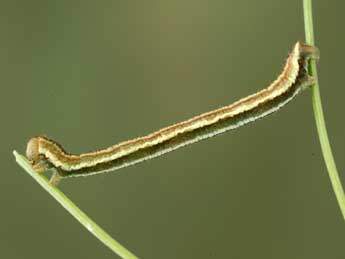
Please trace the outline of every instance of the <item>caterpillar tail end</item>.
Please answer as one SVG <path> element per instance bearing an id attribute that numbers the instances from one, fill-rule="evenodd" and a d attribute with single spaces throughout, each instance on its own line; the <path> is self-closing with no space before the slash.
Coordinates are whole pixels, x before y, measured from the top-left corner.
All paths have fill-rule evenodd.
<path id="1" fill-rule="evenodd" d="M 298 44 L 299 51 L 301 55 L 302 56 L 313 59 L 317 60 L 320 59 L 320 53 L 319 49 L 315 46 L 314 46 L 301 42 L 296 43 Z"/>

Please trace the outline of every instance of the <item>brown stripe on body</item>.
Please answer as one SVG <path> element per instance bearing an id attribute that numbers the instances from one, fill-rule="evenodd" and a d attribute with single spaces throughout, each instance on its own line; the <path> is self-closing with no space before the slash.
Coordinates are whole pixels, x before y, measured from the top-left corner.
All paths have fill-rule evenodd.
<path id="1" fill-rule="evenodd" d="M 173 150 L 177 147 L 183 146 L 194 142 L 199 138 L 199 140 L 206 138 L 212 133 L 222 131 L 222 129 L 231 128 L 231 126 L 235 126 L 242 122 L 246 122 L 242 125 L 255 121 L 249 118 L 255 118 L 255 120 L 264 117 L 262 115 L 270 111 L 275 112 L 274 108 L 280 108 L 279 103 L 283 106 L 285 101 L 290 101 L 301 89 L 301 87 L 306 87 L 312 85 L 315 81 L 310 77 L 309 77 L 306 69 L 300 69 L 295 83 L 291 85 L 287 91 L 275 98 L 267 101 L 261 105 L 249 111 L 246 111 L 235 116 L 226 118 L 220 121 L 216 124 L 211 125 L 200 128 L 194 131 L 182 133 L 158 145 L 155 145 L 140 151 L 132 153 L 106 163 L 97 164 L 96 166 L 81 168 L 81 169 L 69 171 L 59 170 L 60 176 L 75 176 L 93 174 L 100 172 L 111 170 L 111 171 L 135 164 L 150 158 L 158 157 L 159 155 Z M 300 59 L 298 64 L 302 67 L 306 67 L 305 64 L 306 60 Z"/>
<path id="2" fill-rule="evenodd" d="M 144 160 L 152 158 L 180 147 L 240 126 L 249 122 L 255 120 L 275 111 L 292 99 L 301 89 L 313 83 L 313 79 L 308 76 L 307 69 L 308 58 L 318 56 L 317 48 L 297 42 L 289 57 L 282 73 L 269 87 L 254 94 L 240 100 L 230 105 L 195 117 L 189 120 L 175 124 L 169 127 L 164 128 L 146 136 L 126 141 L 105 149 L 79 155 L 68 154 L 61 146 L 54 141 L 44 137 L 36 137 L 31 139 L 28 144 L 27 151 L 27 157 L 35 164 L 39 159 L 46 160 L 59 170 L 60 176 L 70 176 L 85 175 L 100 172 L 107 170 L 113 170 L 140 162 Z"/>

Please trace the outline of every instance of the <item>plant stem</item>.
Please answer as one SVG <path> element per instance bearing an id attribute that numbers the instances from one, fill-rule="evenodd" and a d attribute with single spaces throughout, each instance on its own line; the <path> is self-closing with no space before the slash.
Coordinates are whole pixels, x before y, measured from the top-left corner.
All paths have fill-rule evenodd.
<path id="1" fill-rule="evenodd" d="M 82 211 L 69 199 L 57 188 L 48 183 L 48 179 L 42 174 L 40 174 L 33 170 L 30 164 L 25 157 L 19 154 L 15 151 L 12 151 L 15 157 L 18 164 L 31 176 L 52 196 L 73 216 L 89 231 L 99 240 L 122 258 L 125 259 L 139 259 L 137 257 L 116 241 L 92 220 Z"/>
<path id="2" fill-rule="evenodd" d="M 312 101 L 314 113 L 315 120 L 319 137 L 320 142 L 325 162 L 334 191 L 341 211 L 345 221 L 345 196 L 343 188 L 337 170 L 335 162 L 330 145 L 324 118 L 319 87 L 318 80 L 316 80 L 316 84 L 312 88 Z M 305 35 L 306 39 L 306 43 L 311 45 L 315 45 L 314 40 L 313 22 L 312 13 L 312 0 L 303 0 L 304 14 Z M 317 79 L 317 73 L 316 64 L 315 60 L 310 60 L 310 74 Z"/>

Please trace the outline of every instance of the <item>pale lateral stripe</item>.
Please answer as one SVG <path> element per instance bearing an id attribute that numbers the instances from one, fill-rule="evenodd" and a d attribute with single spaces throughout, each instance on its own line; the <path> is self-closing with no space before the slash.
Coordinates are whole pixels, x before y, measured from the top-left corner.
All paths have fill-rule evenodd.
<path id="1" fill-rule="evenodd" d="M 241 99 L 233 104 L 200 115 L 180 123 L 162 129 L 146 136 L 123 142 L 105 149 L 99 151 L 75 155 L 66 154 L 57 143 L 44 137 L 36 137 L 31 139 L 28 144 L 27 151 L 27 157 L 36 163 L 40 160 L 47 160 L 56 167 L 61 169 L 67 172 L 71 172 L 70 176 L 88 175 L 111 171 L 124 167 L 138 163 L 142 161 L 156 157 L 181 147 L 241 126 L 276 111 L 296 96 L 301 89 L 313 83 L 313 78 L 308 77 L 305 68 L 308 58 L 318 56 L 318 50 L 314 47 L 297 42 L 287 61 L 282 74 L 268 87 L 256 93 Z M 205 131 L 197 131 L 196 136 L 190 135 L 187 139 L 177 136 L 205 128 L 212 125 L 217 126 L 209 132 Z M 114 167 L 103 170 L 98 169 L 97 165 L 101 165 L 114 162 Z M 296 79 L 301 71 L 303 76 L 305 71 L 306 77 L 301 78 L 297 85 Z M 151 153 L 144 153 L 152 147 L 157 147 L 159 151 L 155 150 Z M 81 171 L 73 175 L 73 171 L 86 169 L 85 174 Z M 218 124 L 218 122 L 226 120 L 226 124 Z M 46 157 L 38 158 L 40 153 Z M 259 111 L 254 112 L 255 108 L 260 108 Z M 172 143 L 166 142 L 174 138 Z M 245 113 L 248 115 L 241 117 L 241 115 Z M 291 87 L 293 92 L 288 93 Z M 265 107 L 262 112 L 261 107 Z M 123 164 L 116 165 L 119 162 Z M 121 158 L 125 160 L 117 160 Z"/>

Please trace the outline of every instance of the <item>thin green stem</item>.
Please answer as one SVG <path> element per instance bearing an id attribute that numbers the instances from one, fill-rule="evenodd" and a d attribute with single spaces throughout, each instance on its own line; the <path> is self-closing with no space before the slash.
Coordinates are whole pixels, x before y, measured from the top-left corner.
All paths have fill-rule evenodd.
<path id="1" fill-rule="evenodd" d="M 345 221 L 345 196 L 344 192 L 339 176 L 328 137 L 327 131 L 324 118 L 319 87 L 318 80 L 312 88 L 312 101 L 317 129 L 324 158 L 325 162 L 334 191 L 341 211 Z M 312 0 L 303 0 L 304 14 L 305 35 L 307 44 L 315 45 L 314 38 L 313 24 L 312 11 Z M 316 64 L 315 60 L 311 60 L 310 65 L 310 74 L 317 79 L 317 73 Z"/>
<path id="2" fill-rule="evenodd" d="M 43 174 L 40 174 L 33 170 L 30 164 L 25 157 L 21 155 L 14 151 L 13 153 L 15 157 L 18 164 L 31 176 L 52 196 L 73 216 L 89 231 L 99 240 L 122 258 L 125 259 L 139 259 L 137 257 L 116 241 L 92 220 L 82 211 L 69 199 L 57 188 L 51 185 Z"/>

